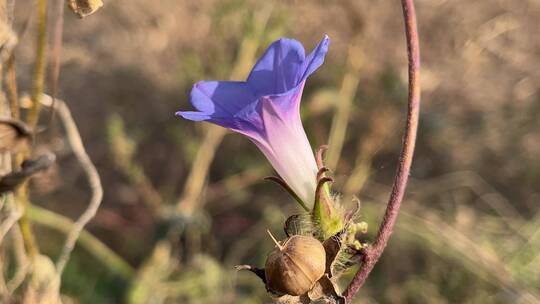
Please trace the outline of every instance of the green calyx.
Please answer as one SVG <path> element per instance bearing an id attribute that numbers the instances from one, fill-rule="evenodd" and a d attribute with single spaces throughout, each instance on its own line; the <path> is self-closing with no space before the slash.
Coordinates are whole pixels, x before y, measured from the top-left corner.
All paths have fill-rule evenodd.
<path id="1" fill-rule="evenodd" d="M 316 190 L 316 196 L 314 205 L 311 213 L 313 221 L 320 231 L 320 237 L 325 240 L 336 234 L 344 228 L 344 220 L 339 208 L 336 205 L 336 201 L 331 197 L 330 188 L 327 183 L 333 181 L 332 178 L 324 176 L 325 169 L 323 168 L 318 175 L 318 182 Z"/>

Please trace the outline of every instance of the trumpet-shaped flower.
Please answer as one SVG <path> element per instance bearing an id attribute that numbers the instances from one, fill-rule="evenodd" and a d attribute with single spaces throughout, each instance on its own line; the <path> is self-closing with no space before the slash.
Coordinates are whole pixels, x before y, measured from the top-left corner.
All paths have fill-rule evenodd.
<path id="1" fill-rule="evenodd" d="M 255 65 L 246 81 L 201 81 L 195 84 L 191 92 L 191 103 L 199 111 L 180 111 L 176 114 L 186 119 L 197 121 L 207 121 L 243 134 L 256 144 L 288 186 L 306 203 L 313 203 L 315 195 L 317 167 L 312 149 L 306 135 L 300 119 L 300 101 L 306 79 L 321 66 L 328 48 L 329 39 L 326 35 L 314 50 L 306 57 L 303 46 L 296 40 L 282 38 L 272 43 Z"/>

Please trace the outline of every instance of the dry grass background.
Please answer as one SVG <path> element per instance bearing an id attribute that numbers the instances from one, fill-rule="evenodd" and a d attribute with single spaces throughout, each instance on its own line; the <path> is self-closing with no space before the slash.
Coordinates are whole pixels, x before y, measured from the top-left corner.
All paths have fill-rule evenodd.
<path id="1" fill-rule="evenodd" d="M 244 138 L 226 135 L 209 146 L 218 150 L 209 168 L 194 215 L 174 217 L 155 211 L 153 205 L 173 206 L 180 198 L 193 161 L 203 151 L 199 149 L 208 128 L 173 117 L 175 110 L 189 108 L 188 90 L 199 79 L 220 79 L 245 77 L 255 50 L 257 55 L 274 39 L 283 35 L 298 39 L 310 50 L 326 32 L 332 40 L 326 63 L 306 84 L 303 103 L 306 130 L 314 146 L 334 141 L 332 156 L 335 161 L 336 188 L 347 198 L 356 193 L 362 201 L 362 219 L 376 227 L 389 191 L 401 140 L 406 91 L 406 54 L 400 5 L 395 1 L 269 1 L 231 0 L 177 1 L 109 0 L 99 12 L 81 21 L 66 11 L 59 95 L 70 106 L 88 151 L 101 176 L 105 191 L 103 205 L 87 229 L 137 271 L 129 280 L 108 269 L 84 246 L 78 247 L 66 270 L 63 288 L 66 303 L 256 303 L 267 300 L 263 286 L 248 274 L 234 274 L 231 266 L 248 262 L 261 264 L 272 245 L 264 234 L 266 227 L 278 231 L 287 214 L 296 210 L 289 197 L 259 180 L 271 170 L 257 150 Z M 421 44 L 423 104 L 418 146 L 412 172 L 412 181 L 395 236 L 359 297 L 361 303 L 540 303 L 540 295 L 540 77 L 540 2 L 534 0 L 512 1 L 417 0 Z M 88 196 L 84 176 L 62 141 L 41 138 L 41 142 L 58 154 L 58 166 L 33 180 L 33 199 L 41 206 L 73 218 L 82 210 Z M 31 0 L 19 0 L 16 6 L 17 27 L 28 17 L 31 25 L 17 48 L 17 64 L 21 90 L 30 90 L 33 61 L 35 26 Z M 51 255 L 58 254 L 58 233 L 36 224 L 40 245 Z M 171 222 L 180 226 L 176 234 L 164 233 Z M 336 133 L 329 139 L 332 125 Z"/>

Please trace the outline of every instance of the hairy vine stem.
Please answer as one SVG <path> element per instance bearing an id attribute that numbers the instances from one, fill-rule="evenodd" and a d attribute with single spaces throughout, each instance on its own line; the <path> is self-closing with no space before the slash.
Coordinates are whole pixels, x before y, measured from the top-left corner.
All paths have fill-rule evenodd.
<path id="1" fill-rule="evenodd" d="M 408 63 L 409 91 L 408 98 L 408 108 L 405 133 L 401 152 L 392 190 L 386 210 L 375 240 L 372 245 L 363 252 L 363 262 L 349 285 L 346 289 L 343 295 L 349 304 L 354 296 L 362 286 L 382 254 L 392 233 L 404 195 L 412 162 L 414 151 L 419 118 L 420 104 L 420 58 L 419 43 L 415 9 L 413 0 L 401 0 L 405 25 L 406 41 L 407 39 Z"/>

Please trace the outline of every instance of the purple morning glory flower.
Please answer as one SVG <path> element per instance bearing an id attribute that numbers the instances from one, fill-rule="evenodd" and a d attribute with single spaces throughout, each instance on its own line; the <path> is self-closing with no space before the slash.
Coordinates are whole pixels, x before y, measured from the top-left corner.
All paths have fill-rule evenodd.
<path id="1" fill-rule="evenodd" d="M 207 121 L 232 130 L 245 135 L 258 146 L 280 176 L 297 195 L 306 203 L 313 203 L 315 195 L 317 167 L 313 152 L 302 125 L 299 110 L 301 96 L 306 79 L 322 65 L 329 45 L 329 39 L 326 35 L 307 57 L 303 47 L 297 40 L 282 38 L 272 43 L 255 65 L 246 81 L 201 81 L 195 84 L 191 92 L 191 102 L 198 111 L 180 111 L 175 114 L 194 121 Z"/>

